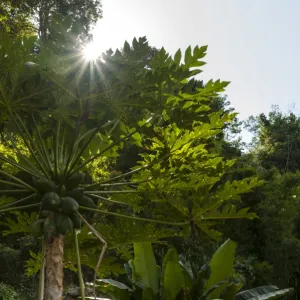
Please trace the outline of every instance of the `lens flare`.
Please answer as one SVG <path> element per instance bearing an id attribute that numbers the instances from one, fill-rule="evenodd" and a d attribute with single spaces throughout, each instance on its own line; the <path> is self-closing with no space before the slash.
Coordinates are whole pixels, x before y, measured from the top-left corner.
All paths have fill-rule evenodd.
<path id="1" fill-rule="evenodd" d="M 86 60 L 89 61 L 98 59 L 101 55 L 101 51 L 99 51 L 99 47 L 95 44 L 93 43 L 91 43 L 87 45 L 86 46 L 83 50 L 83 55 Z"/>

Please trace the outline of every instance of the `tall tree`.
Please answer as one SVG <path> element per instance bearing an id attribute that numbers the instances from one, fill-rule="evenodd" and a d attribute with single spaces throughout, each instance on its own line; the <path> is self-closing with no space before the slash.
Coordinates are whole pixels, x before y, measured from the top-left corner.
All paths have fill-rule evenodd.
<path id="1" fill-rule="evenodd" d="M 20 36 L 29 35 L 33 35 L 36 31 L 33 24 L 30 20 L 32 13 L 29 7 L 24 6 L 20 3 L 17 5 L 15 5 L 16 1 L 4 0 L 0 2 L 0 32 L 4 32 L 9 33 L 10 36 L 14 36 L 18 35 Z"/>
<path id="2" fill-rule="evenodd" d="M 80 25 L 82 28 L 82 37 L 89 36 L 90 30 L 93 25 L 95 25 L 96 21 L 102 17 L 101 0 L 87 0 L 83 1 L 79 0 L 74 1 L 64 0 L 23 0 L 19 1 L 9 0 L 5 0 L 0 3 L 0 30 L 8 32 L 14 35 L 21 34 L 21 35 L 35 32 L 41 38 L 49 38 L 49 28 L 54 16 L 58 14 L 62 15 L 62 17 L 69 17 L 70 21 L 70 27 Z"/>
<path id="3" fill-rule="evenodd" d="M 299 161 L 300 155 L 300 118 L 293 113 L 284 114 L 275 107 L 268 115 L 262 114 L 256 117 L 252 117 L 249 119 L 247 127 L 255 134 L 255 141 L 254 139 L 255 146 L 254 150 L 257 154 L 257 156 L 262 165 L 267 168 L 276 167 L 281 173 L 290 171 L 294 172 L 300 169 L 300 165 Z"/>
<path id="4" fill-rule="evenodd" d="M 244 205 L 252 207 L 260 218 L 252 222 L 238 220 L 224 226 L 225 235 L 230 237 L 239 243 L 238 253 L 250 261 L 254 259 L 254 263 L 248 263 L 247 283 L 249 287 L 260 278 L 266 281 L 258 283 L 263 284 L 271 281 L 281 286 L 294 285 L 298 291 L 299 271 L 298 252 L 300 243 L 299 236 L 299 140 L 300 118 L 293 113 L 284 114 L 275 107 L 268 115 L 262 114 L 249 120 L 247 126 L 255 135 L 249 153 L 243 154 L 236 164 L 237 168 L 228 174 L 230 179 L 246 176 L 258 176 L 265 181 L 264 185 L 254 190 L 251 194 L 243 195 L 240 209 Z"/>

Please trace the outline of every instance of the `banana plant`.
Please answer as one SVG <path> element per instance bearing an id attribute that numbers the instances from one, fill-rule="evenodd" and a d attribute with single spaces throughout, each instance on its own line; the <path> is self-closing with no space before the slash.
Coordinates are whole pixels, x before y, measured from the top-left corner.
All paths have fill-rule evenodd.
<path id="1" fill-rule="evenodd" d="M 259 287 L 239 292 L 242 287 L 242 283 L 237 283 L 231 282 L 233 271 L 233 267 L 236 247 L 236 243 L 228 238 L 217 250 L 212 257 L 208 265 L 203 265 L 198 274 L 193 274 L 189 261 L 181 261 L 175 249 L 169 249 L 163 259 L 161 268 L 156 263 L 151 243 L 147 242 L 134 243 L 134 259 L 125 264 L 125 268 L 130 284 L 126 284 L 112 279 L 98 279 L 98 289 L 117 300 L 126 300 L 137 299 L 150 300 L 154 299 L 169 300 L 188 300 L 221 299 L 225 300 L 264 299 L 288 299 L 293 293 L 293 288 L 283 289 L 271 285 Z"/>
<path id="2" fill-rule="evenodd" d="M 247 290 L 242 291 L 236 294 L 235 299 L 236 300 L 247 300 L 245 299 L 253 300 L 258 299 L 256 300 L 271 299 L 291 299 L 294 293 L 294 289 L 292 288 L 280 289 L 276 286 L 272 285 L 267 285 L 269 286 L 263 286 Z"/>
<path id="3" fill-rule="evenodd" d="M 125 264 L 125 268 L 131 285 L 126 285 L 120 282 L 110 279 L 101 279 L 97 280 L 99 289 L 118 300 L 133 299 L 150 299 L 179 300 L 214 299 L 219 298 L 222 293 L 228 285 L 233 272 L 233 264 L 236 245 L 232 240 L 227 240 L 216 252 L 213 256 L 209 264 L 202 267 L 198 274 L 193 274 L 189 262 L 185 262 L 181 261 L 175 249 L 169 249 L 163 259 L 162 266 L 157 266 L 151 243 L 147 242 L 134 243 L 134 259 Z"/>

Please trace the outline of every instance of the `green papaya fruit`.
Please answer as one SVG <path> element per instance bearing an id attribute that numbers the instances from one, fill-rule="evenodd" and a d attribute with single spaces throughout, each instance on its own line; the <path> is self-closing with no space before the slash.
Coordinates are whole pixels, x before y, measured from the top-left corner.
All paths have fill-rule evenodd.
<path id="1" fill-rule="evenodd" d="M 68 192 L 67 193 L 68 196 L 77 200 L 78 202 L 78 200 L 83 198 L 84 194 L 84 189 L 82 188 L 78 188 L 80 187 L 76 188 Z"/>
<path id="2" fill-rule="evenodd" d="M 79 207 L 79 206 L 76 200 L 70 197 L 62 197 L 61 200 L 61 206 L 62 212 L 64 212 L 66 214 L 73 214 L 77 212 Z"/>
<path id="3" fill-rule="evenodd" d="M 45 194 L 42 199 L 42 210 L 46 210 L 55 211 L 59 208 L 61 203 L 61 199 L 60 199 L 59 195 L 53 192 L 49 192 Z"/>
<path id="4" fill-rule="evenodd" d="M 37 181 L 36 179 L 35 185 L 36 189 L 41 193 L 56 192 L 56 188 L 57 188 L 55 183 L 54 182 L 47 179 L 38 179 Z"/>
<path id="5" fill-rule="evenodd" d="M 97 206 L 91 198 L 86 196 L 82 196 L 84 197 L 78 201 L 78 203 L 81 207 L 82 206 L 90 208 L 97 208 Z"/>
<path id="6" fill-rule="evenodd" d="M 73 224 L 70 218 L 66 215 L 62 213 L 57 213 L 54 218 L 55 223 L 56 227 L 56 233 L 65 235 L 73 230 Z"/>
<path id="7" fill-rule="evenodd" d="M 67 193 L 65 185 L 62 185 L 60 192 L 60 195 L 63 197 L 67 195 Z"/>
<path id="8" fill-rule="evenodd" d="M 78 184 L 80 184 L 84 181 L 85 175 L 84 173 L 76 173 L 67 178 L 65 184 L 68 190 L 70 190 L 74 189 L 80 185 Z"/>
<path id="9" fill-rule="evenodd" d="M 50 211 L 44 210 L 43 209 L 40 213 L 40 217 L 42 218 L 46 218 L 50 215 Z"/>
<path id="10" fill-rule="evenodd" d="M 81 229 L 82 227 L 82 222 L 80 218 L 77 214 L 73 214 L 69 216 L 73 224 L 73 228 L 76 229 Z"/>

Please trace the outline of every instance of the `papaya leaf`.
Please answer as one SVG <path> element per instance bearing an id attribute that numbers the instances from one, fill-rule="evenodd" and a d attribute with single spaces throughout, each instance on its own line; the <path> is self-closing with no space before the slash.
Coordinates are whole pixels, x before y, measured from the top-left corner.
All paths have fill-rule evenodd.
<path id="1" fill-rule="evenodd" d="M 14 212 L 13 215 L 14 217 L 11 218 L 7 217 L 4 221 L 0 221 L 0 224 L 5 226 L 9 228 L 10 229 L 4 230 L 2 232 L 3 236 L 6 236 L 11 234 L 22 233 L 29 233 L 30 231 L 30 226 L 33 222 L 37 220 L 38 217 L 38 213 L 34 212 L 30 214 L 26 213 L 28 212 L 22 213 L 18 212 Z"/>
<path id="2" fill-rule="evenodd" d="M 210 211 L 202 215 L 201 218 L 203 220 L 212 220 L 239 219 L 244 218 L 251 219 L 258 218 L 258 216 L 254 213 L 248 213 L 249 208 L 245 208 L 238 210 L 236 210 L 236 206 L 235 206 L 231 204 L 228 204 L 224 206 L 225 207 L 210 210 Z"/>
<path id="3" fill-rule="evenodd" d="M 190 46 L 186 49 L 185 54 L 184 60 L 186 68 L 198 67 L 204 65 L 205 63 L 201 61 L 198 61 L 206 55 L 207 46 L 200 47 L 196 46 L 193 51 L 193 55 L 192 52 L 191 46 Z"/>
<path id="4" fill-rule="evenodd" d="M 176 65 L 180 65 L 181 59 L 181 51 L 182 50 L 178 49 L 174 56 L 174 62 Z"/>
<path id="5" fill-rule="evenodd" d="M 30 276 L 34 275 L 39 272 L 41 266 L 41 262 L 42 254 L 41 252 L 37 253 L 37 254 L 30 250 L 29 253 L 31 257 L 31 258 L 26 261 L 25 268 L 25 272 L 26 276 L 30 277 Z"/>

